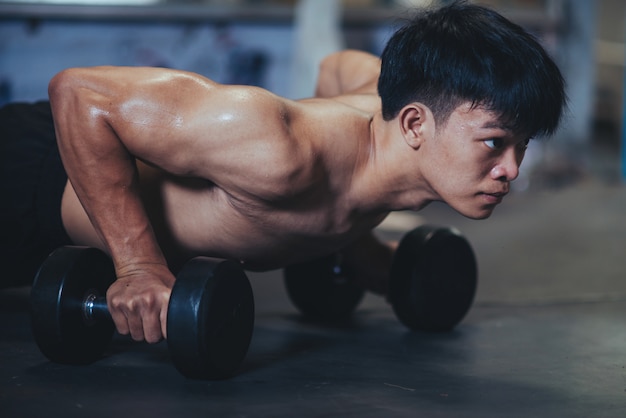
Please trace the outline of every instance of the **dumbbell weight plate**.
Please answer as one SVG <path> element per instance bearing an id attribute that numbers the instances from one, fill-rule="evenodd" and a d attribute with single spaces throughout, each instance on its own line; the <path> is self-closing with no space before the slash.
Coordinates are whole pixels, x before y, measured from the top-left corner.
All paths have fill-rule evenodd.
<path id="1" fill-rule="evenodd" d="M 115 279 L 115 274 L 112 262 L 106 254 L 98 249 L 68 246 L 59 248 L 47 258 L 38 271 L 31 290 L 31 304 L 30 308 L 32 329 L 35 340 L 41 351 L 51 361 L 64 364 L 88 364 L 100 358 L 113 336 L 114 326 L 111 321 L 101 321 L 85 318 L 83 311 L 83 303 L 87 295 L 104 296 L 108 288 Z"/>
<path id="2" fill-rule="evenodd" d="M 452 330 L 466 315 L 473 301 L 477 285 L 477 266 L 473 251 L 467 240 L 456 229 L 434 226 L 421 226 L 410 232 L 402 239 L 394 257 L 389 288 L 389 298 L 398 319 L 410 329 L 431 332 L 443 332 Z"/>
<path id="3" fill-rule="evenodd" d="M 240 264 L 231 260 L 222 260 L 205 257 L 198 257 L 189 261 L 179 273 L 170 298 L 167 321 L 168 327 L 167 343 L 174 365 L 185 377 L 199 379 L 223 379 L 232 376 L 240 367 L 249 347 L 254 325 L 254 302 L 251 286 Z"/>
<path id="4" fill-rule="evenodd" d="M 329 322 L 344 319 L 350 316 L 361 301 L 365 292 L 363 288 L 355 284 L 351 277 L 353 273 L 342 264 L 340 254 L 332 254 L 332 255 L 310 261 L 289 266 L 284 269 L 284 281 L 289 298 L 296 307 L 304 316 L 314 320 Z"/>

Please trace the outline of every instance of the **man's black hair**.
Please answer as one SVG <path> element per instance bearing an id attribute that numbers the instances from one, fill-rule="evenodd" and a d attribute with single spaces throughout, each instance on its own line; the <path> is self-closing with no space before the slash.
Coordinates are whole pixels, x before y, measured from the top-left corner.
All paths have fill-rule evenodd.
<path id="1" fill-rule="evenodd" d="M 437 122 L 443 125 L 453 110 L 466 101 L 497 113 L 502 123 L 513 132 L 530 136 L 551 134 L 556 131 L 566 102 L 563 78 L 557 66 L 534 37 L 496 12 L 487 8 L 459 1 L 443 8 L 422 10 L 392 36 L 383 51 L 381 73 L 378 84 L 378 91 L 382 100 L 383 118 L 388 121 L 396 117 L 402 108 L 411 102 L 422 102 L 430 108 Z"/>

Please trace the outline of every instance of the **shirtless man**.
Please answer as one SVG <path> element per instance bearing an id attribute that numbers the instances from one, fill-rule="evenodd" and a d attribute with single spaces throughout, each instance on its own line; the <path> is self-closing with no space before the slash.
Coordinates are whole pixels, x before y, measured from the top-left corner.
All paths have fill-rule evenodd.
<path id="1" fill-rule="evenodd" d="M 51 80 L 49 90 L 59 151 L 69 180 L 60 201 L 63 226 L 73 243 L 98 247 L 111 254 L 118 278 L 107 292 L 107 301 L 118 332 L 153 343 L 165 337 L 167 305 L 177 266 L 195 254 L 239 260 L 249 270 L 272 269 L 342 250 L 345 262 L 354 265 L 364 286 L 384 294 L 393 248 L 378 241 L 371 232 L 392 210 L 419 210 L 433 201 L 444 201 L 467 218 L 486 219 L 505 196 L 520 167 L 530 137 L 552 133 L 558 125 L 565 99 L 561 74 L 544 50 L 524 31 L 492 11 L 462 3 L 420 14 L 394 35 L 386 47 L 381 59 L 355 50 L 332 54 L 322 64 L 315 98 L 293 102 L 256 87 L 222 85 L 195 74 L 167 69 L 103 67 L 65 70 Z"/>

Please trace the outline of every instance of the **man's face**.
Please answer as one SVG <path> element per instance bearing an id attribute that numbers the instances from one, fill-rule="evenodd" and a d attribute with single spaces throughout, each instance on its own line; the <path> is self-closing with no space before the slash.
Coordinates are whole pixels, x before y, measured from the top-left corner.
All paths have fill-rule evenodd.
<path id="1" fill-rule="evenodd" d="M 474 109 L 467 103 L 455 109 L 450 116 L 446 124 L 438 128 L 433 138 L 424 142 L 422 146 L 425 152 L 423 162 L 427 169 L 427 179 L 436 195 L 460 213 L 470 218 L 481 219 L 490 216 L 496 206 L 510 190 L 510 183 L 519 175 L 519 167 L 523 159 L 529 138 L 517 136 L 501 125 L 496 114 L 479 107 Z"/>

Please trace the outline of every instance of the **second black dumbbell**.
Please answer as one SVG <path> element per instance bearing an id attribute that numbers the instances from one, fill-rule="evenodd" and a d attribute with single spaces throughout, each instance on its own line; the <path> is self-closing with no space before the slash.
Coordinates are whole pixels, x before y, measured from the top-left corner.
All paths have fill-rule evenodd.
<path id="1" fill-rule="evenodd" d="M 473 302 L 477 286 L 477 265 L 474 253 L 467 239 L 456 229 L 425 224 L 404 235 L 395 253 L 390 274 L 388 298 L 398 319 L 410 329 L 431 332 L 450 331 L 465 317 Z M 284 276 L 287 292 L 294 305 L 307 317 L 317 320 L 330 321 L 346 318 L 354 311 L 363 297 L 364 291 L 347 265 L 343 264 L 339 253 L 316 260 L 287 267 L 284 271 Z"/>

